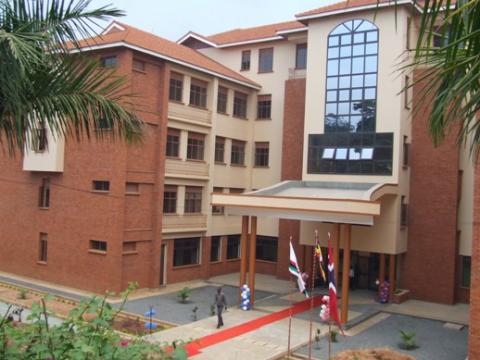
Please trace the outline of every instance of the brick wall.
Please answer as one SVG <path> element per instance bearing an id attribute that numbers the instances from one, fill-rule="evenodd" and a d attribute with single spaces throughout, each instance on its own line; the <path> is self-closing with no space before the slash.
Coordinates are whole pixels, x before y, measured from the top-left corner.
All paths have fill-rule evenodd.
<path id="1" fill-rule="evenodd" d="M 470 294 L 470 317 L 469 340 L 469 359 L 480 359 L 480 226 L 479 228 L 480 220 L 480 166 L 477 165 L 475 171 L 474 200 L 473 236 L 472 251 L 471 281 Z"/>
<path id="2" fill-rule="evenodd" d="M 411 169 L 408 226 L 408 251 L 402 259 L 402 271 L 401 286 L 411 290 L 413 298 L 429 301 L 445 303 L 453 303 L 455 299 L 455 279 L 457 251 L 456 237 L 458 173 L 459 157 L 455 142 L 456 138 L 454 130 L 448 135 L 440 147 L 434 148 L 428 129 L 428 117 L 429 105 L 423 107 L 414 114 L 412 124 L 412 137 L 410 163 Z M 419 100 L 422 83 L 413 88 L 413 98 Z M 413 77 L 418 78 L 420 73 L 416 72 Z M 425 103 L 430 103 L 428 98 Z"/>

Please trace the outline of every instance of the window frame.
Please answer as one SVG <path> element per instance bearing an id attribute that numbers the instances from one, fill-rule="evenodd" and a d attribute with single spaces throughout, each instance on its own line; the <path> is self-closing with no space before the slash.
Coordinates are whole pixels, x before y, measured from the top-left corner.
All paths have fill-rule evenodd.
<path id="1" fill-rule="evenodd" d="M 262 261 L 272 263 L 277 263 L 278 261 L 278 238 L 276 237 L 258 235 L 257 237 L 256 244 L 256 260 L 258 261 Z M 274 248 L 273 257 L 266 257 L 262 258 L 259 256 L 262 256 L 266 254 L 262 254 L 262 246 L 266 247 L 267 249 L 272 246 L 272 241 L 276 244 L 272 247 Z M 260 252 L 259 250 L 260 247 Z"/>
<path id="2" fill-rule="evenodd" d="M 186 238 L 174 239 L 173 244 L 173 252 L 172 267 L 177 268 L 201 265 L 201 246 L 202 246 L 200 237 L 194 237 L 190 238 Z M 193 249 L 196 252 L 192 255 L 188 255 L 189 258 L 194 259 L 193 262 L 185 263 L 185 253 Z M 181 250 L 182 254 L 182 263 L 178 265 L 177 260 L 179 259 L 179 255 L 177 255 Z M 191 246 L 194 242 L 196 246 Z M 184 243 L 183 246 L 180 246 L 181 243 Z"/>
<path id="3" fill-rule="evenodd" d="M 269 142 L 255 142 L 254 163 L 254 167 L 259 168 L 268 168 L 269 166 Z M 260 151 L 261 149 L 263 153 Z"/>
<path id="4" fill-rule="evenodd" d="M 307 43 L 298 43 L 300 44 L 296 44 L 296 48 L 295 65 L 295 69 L 298 70 L 305 70 L 307 67 L 307 55 L 308 47 Z M 300 50 L 304 50 L 303 49 L 305 50 L 305 54 L 304 65 L 303 67 L 299 66 L 299 56 Z"/>
<path id="5" fill-rule="evenodd" d="M 109 56 L 105 56 L 101 57 L 100 62 L 101 66 L 104 68 L 114 68 L 118 66 L 118 59 L 117 55 L 107 55 Z"/>
<path id="6" fill-rule="evenodd" d="M 166 157 L 173 158 L 179 158 L 180 142 L 181 135 L 181 131 L 178 129 L 171 128 L 167 128 L 166 149 Z"/>
<path id="7" fill-rule="evenodd" d="M 272 99 L 272 95 L 270 94 L 263 94 L 257 96 L 257 120 L 271 120 Z"/>
<path id="8" fill-rule="evenodd" d="M 217 164 L 225 164 L 225 145 L 226 141 L 225 137 L 216 136 L 215 139 L 214 161 Z M 221 158 L 220 156 L 221 153 Z"/>
<path id="9" fill-rule="evenodd" d="M 228 88 L 220 85 L 218 86 L 217 101 L 217 113 L 225 115 L 228 115 Z"/>
<path id="10" fill-rule="evenodd" d="M 142 73 L 146 73 L 146 61 L 138 59 L 139 58 L 133 58 L 132 63 L 132 70 L 138 72 Z M 140 65 L 141 63 L 141 66 L 139 67 L 135 65 Z"/>
<path id="11" fill-rule="evenodd" d="M 203 187 L 199 186 L 186 186 L 185 189 L 184 212 L 184 213 L 189 215 L 196 214 L 202 214 L 203 189 Z"/>
<path id="12" fill-rule="evenodd" d="M 216 215 L 214 216 L 220 215 L 224 215 L 224 206 L 212 205 L 212 215 Z M 213 193 L 218 193 L 223 194 L 223 188 L 219 187 L 214 187 L 213 189 Z"/>
<path id="13" fill-rule="evenodd" d="M 269 48 L 265 48 L 259 49 L 258 56 L 258 73 L 260 74 L 269 73 L 273 72 L 274 60 L 274 48 L 272 47 L 267 47 Z M 270 61 L 268 61 L 268 67 L 263 68 L 265 60 L 266 62 L 265 57 L 267 56 L 271 57 L 266 59 Z"/>
<path id="14" fill-rule="evenodd" d="M 406 202 L 406 196 L 401 196 L 400 201 L 401 201 L 400 218 L 400 224 L 401 228 L 405 228 L 408 227 L 408 205 Z"/>
<path id="15" fill-rule="evenodd" d="M 249 71 L 251 68 L 251 50 L 243 50 L 241 53 L 241 62 L 240 71 Z M 248 60 L 247 58 L 248 56 Z"/>
<path id="16" fill-rule="evenodd" d="M 248 111 L 248 95 L 249 94 L 238 91 L 234 91 L 233 115 L 234 117 L 242 119 L 247 119 Z"/>
<path id="17" fill-rule="evenodd" d="M 50 192 L 51 194 L 50 179 L 48 178 L 42 178 L 41 187 L 40 185 L 39 192 L 39 208 L 44 209 L 49 209 L 50 207 Z"/>
<path id="18" fill-rule="evenodd" d="M 191 78 L 190 88 L 189 105 L 190 106 L 202 109 L 207 109 L 208 86 L 208 82 L 195 78 Z"/>
<path id="19" fill-rule="evenodd" d="M 190 161 L 204 161 L 205 153 L 205 141 L 206 135 L 201 133 L 192 132 L 188 132 L 187 145 L 187 154 L 186 159 Z"/>
<path id="20" fill-rule="evenodd" d="M 178 186 L 176 185 L 166 185 L 164 186 L 163 195 L 163 214 L 173 215 L 177 214 L 178 202 Z"/>
<path id="21" fill-rule="evenodd" d="M 169 87 L 169 101 L 180 103 L 183 103 L 183 95 L 184 79 L 184 75 L 176 72 L 171 71 L 173 72 L 170 72 Z"/>
<path id="22" fill-rule="evenodd" d="M 108 244 L 107 241 L 94 239 L 90 239 L 89 242 L 89 251 L 92 252 L 107 253 L 108 248 Z"/>
<path id="23" fill-rule="evenodd" d="M 222 240 L 222 236 L 211 236 L 210 258 L 210 263 L 217 263 L 222 262 L 222 245 L 223 241 Z M 214 244 L 214 240 L 218 241 L 218 243 L 216 247 L 216 258 L 214 261 L 212 257 L 213 254 Z"/>
<path id="24" fill-rule="evenodd" d="M 232 139 L 231 148 L 230 165 L 237 166 L 245 166 L 246 141 Z"/>
<path id="25" fill-rule="evenodd" d="M 235 261 L 240 259 L 241 257 L 241 240 L 240 235 L 235 234 L 233 235 L 228 235 L 227 238 L 226 260 L 229 261 Z M 230 257 L 231 253 L 230 252 L 231 241 L 232 243 L 233 241 L 237 243 L 235 246 L 237 247 L 236 256 L 234 257 Z"/>
<path id="26" fill-rule="evenodd" d="M 40 263 L 46 264 L 48 260 L 48 233 L 40 232 L 39 235 L 39 240 L 38 247 L 39 245 L 38 252 L 38 257 L 37 261 Z"/>
<path id="27" fill-rule="evenodd" d="M 48 139 L 47 130 L 45 124 L 39 124 L 39 126 L 34 130 L 35 132 L 35 140 L 33 144 L 33 149 L 35 153 L 43 153 L 48 150 Z"/>
<path id="28" fill-rule="evenodd" d="M 92 180 L 92 191 L 95 192 L 108 193 L 110 190 L 110 181 L 108 180 Z"/>

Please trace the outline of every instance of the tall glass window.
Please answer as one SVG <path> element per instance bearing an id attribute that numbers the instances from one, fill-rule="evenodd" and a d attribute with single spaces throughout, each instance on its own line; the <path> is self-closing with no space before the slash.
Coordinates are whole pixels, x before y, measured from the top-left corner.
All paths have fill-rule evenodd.
<path id="1" fill-rule="evenodd" d="M 350 20 L 339 25 L 329 34 L 328 41 L 325 122 L 325 133 L 334 132 L 375 132 L 376 114 L 378 50 L 378 27 L 366 20 Z"/>

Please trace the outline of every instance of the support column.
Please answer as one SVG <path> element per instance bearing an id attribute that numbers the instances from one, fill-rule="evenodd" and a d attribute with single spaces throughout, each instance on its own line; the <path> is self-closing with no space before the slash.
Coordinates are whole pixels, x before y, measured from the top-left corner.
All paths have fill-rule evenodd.
<path id="1" fill-rule="evenodd" d="M 251 220 L 251 228 L 250 241 L 249 264 L 249 285 L 251 293 L 251 305 L 253 309 L 255 296 L 255 272 L 256 252 L 256 248 L 257 226 L 257 217 L 252 215 Z"/>
<path id="2" fill-rule="evenodd" d="M 346 324 L 348 321 L 348 314 L 349 292 L 349 281 L 350 259 L 351 237 L 351 224 L 346 224 L 343 226 L 344 230 L 344 236 L 343 259 L 343 263 L 342 286 L 342 293 L 341 316 L 341 320 L 342 324 Z"/>
<path id="3" fill-rule="evenodd" d="M 380 253 L 380 257 L 379 272 L 379 279 L 378 277 L 379 283 L 381 285 L 385 280 L 385 266 L 386 268 L 385 259 L 385 255 L 384 253 Z M 380 294 L 380 286 L 379 286 L 378 290 L 378 294 Z"/>
<path id="4" fill-rule="evenodd" d="M 389 302 L 392 302 L 393 296 L 395 289 L 396 284 L 395 279 L 396 255 L 392 254 L 389 257 L 389 282 L 390 286 L 389 293 Z"/>
<path id="5" fill-rule="evenodd" d="M 339 276 L 338 278 L 339 270 L 339 264 L 340 242 L 340 224 L 336 223 L 333 226 L 332 236 L 333 248 L 333 254 L 335 267 L 334 272 L 336 282 L 339 284 Z"/>
<path id="6" fill-rule="evenodd" d="M 240 274 L 239 287 L 243 286 L 246 282 L 247 262 L 248 257 L 247 250 L 249 220 L 249 216 L 242 216 L 242 229 L 240 243 L 240 257 L 241 255 L 240 262 L 241 260 L 240 267 Z M 239 292 L 239 300 L 240 298 L 241 289 Z"/>

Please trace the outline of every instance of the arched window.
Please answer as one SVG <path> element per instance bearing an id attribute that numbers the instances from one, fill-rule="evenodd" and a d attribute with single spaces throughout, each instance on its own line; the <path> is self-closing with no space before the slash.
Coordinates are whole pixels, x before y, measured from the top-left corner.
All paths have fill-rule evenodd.
<path id="1" fill-rule="evenodd" d="M 372 23 L 366 20 L 357 19 L 347 21 L 339 25 L 329 34 L 328 41 L 327 68 L 325 120 L 325 133 L 338 132 L 358 132 L 362 133 L 369 132 L 375 132 L 376 115 L 378 46 L 378 28 Z"/>

